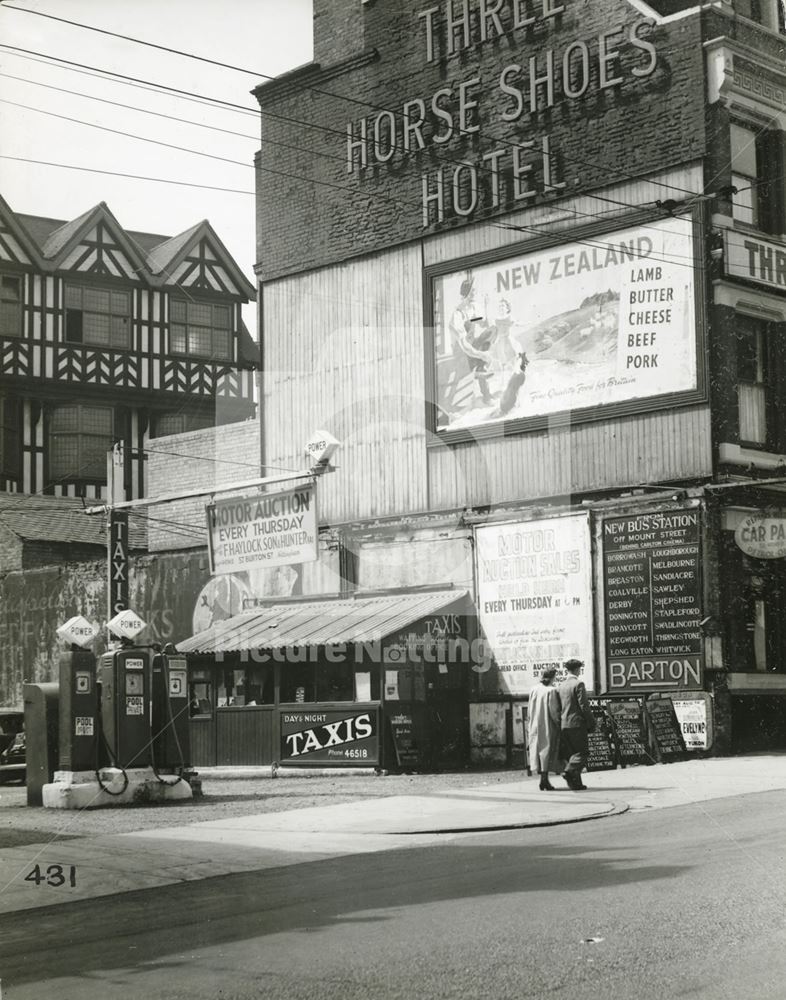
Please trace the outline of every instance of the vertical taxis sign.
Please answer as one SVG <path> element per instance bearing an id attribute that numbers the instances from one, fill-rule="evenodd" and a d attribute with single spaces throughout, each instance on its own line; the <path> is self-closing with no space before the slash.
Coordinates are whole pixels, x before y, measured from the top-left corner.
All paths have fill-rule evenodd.
<path id="1" fill-rule="evenodd" d="M 318 535 L 315 484 L 311 484 L 281 492 L 223 499 L 208 505 L 206 509 L 211 574 L 215 575 L 239 572 L 270 566 L 303 563 L 316 560 Z"/>

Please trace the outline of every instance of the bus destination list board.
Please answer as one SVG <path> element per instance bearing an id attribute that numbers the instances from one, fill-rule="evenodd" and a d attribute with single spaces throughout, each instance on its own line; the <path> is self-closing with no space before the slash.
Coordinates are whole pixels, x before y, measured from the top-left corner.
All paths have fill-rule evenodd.
<path id="1" fill-rule="evenodd" d="M 603 521 L 603 552 L 606 660 L 609 694 L 699 689 L 702 685 L 701 584 L 700 570 L 701 552 L 699 511 L 690 509 L 608 518 Z"/>

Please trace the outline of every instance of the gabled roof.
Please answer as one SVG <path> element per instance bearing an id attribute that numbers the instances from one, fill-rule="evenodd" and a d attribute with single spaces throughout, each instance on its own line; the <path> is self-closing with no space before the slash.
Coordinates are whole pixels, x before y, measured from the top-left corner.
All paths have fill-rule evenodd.
<path id="1" fill-rule="evenodd" d="M 22 217 L 17 215 L 0 195 L 0 227 L 6 226 L 26 254 L 39 268 L 42 263 L 41 257 L 40 244 L 34 239 L 21 221 Z M 12 251 L 9 256 L 14 256 Z"/>
<path id="2" fill-rule="evenodd" d="M 159 286 L 179 283 L 170 276 L 203 241 L 209 253 L 211 265 L 229 277 L 233 292 L 246 301 L 256 299 L 255 286 L 245 276 L 208 221 L 202 220 L 179 235 L 173 236 L 126 230 L 119 223 L 104 201 L 71 220 L 62 220 L 14 212 L 0 196 L 0 216 L 33 262 L 41 269 L 53 271 L 61 267 L 70 267 L 68 260 L 91 229 L 103 223 L 127 258 L 137 276 Z"/>
<path id="3" fill-rule="evenodd" d="M 203 223 L 199 223 L 177 236 L 169 238 L 164 242 L 155 247 L 148 255 L 148 266 L 153 273 L 159 273 L 171 269 L 183 254 L 184 249 L 188 247 L 195 234 L 199 230 Z"/>
<path id="4" fill-rule="evenodd" d="M 81 499 L 11 493 L 2 493 L 0 497 L 0 523 L 23 541 L 69 544 L 92 545 L 105 548 L 107 541 L 105 518 L 87 515 Z M 135 522 L 132 517 L 129 524 L 129 547 L 135 550 L 147 548 L 146 530 L 143 522 Z"/>
<path id="5" fill-rule="evenodd" d="M 176 270 L 199 245 L 201 241 L 205 242 L 216 259 L 217 263 L 221 265 L 241 291 L 250 299 L 254 299 L 256 294 L 254 287 L 240 270 L 208 220 L 203 220 L 193 227 L 157 246 L 148 255 L 147 263 L 151 271 L 155 274 L 173 275 Z"/>
<path id="6" fill-rule="evenodd" d="M 129 260 L 134 272 L 139 274 L 145 266 L 144 257 L 137 244 L 131 240 L 110 211 L 105 203 L 101 203 L 51 233 L 43 248 L 44 256 L 52 261 L 56 267 L 63 265 L 70 252 L 77 247 L 85 236 L 100 223 L 104 224 Z"/>

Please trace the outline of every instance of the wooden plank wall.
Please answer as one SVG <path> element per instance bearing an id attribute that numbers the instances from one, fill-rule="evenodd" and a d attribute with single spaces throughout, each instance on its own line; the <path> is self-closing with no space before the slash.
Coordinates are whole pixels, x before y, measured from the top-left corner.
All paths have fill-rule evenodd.
<path id="1" fill-rule="evenodd" d="M 586 196 L 505 217 L 504 224 L 534 227 L 536 232 L 514 232 L 492 222 L 470 226 L 380 254 L 263 285 L 264 409 L 265 462 L 269 467 L 303 468 L 302 446 L 316 428 L 325 428 L 343 442 L 336 460 L 340 470 L 320 482 L 320 520 L 331 522 L 570 494 L 597 489 L 708 475 L 711 471 L 711 438 L 708 406 L 667 410 L 572 427 L 555 422 L 550 430 L 447 447 L 432 447 L 425 426 L 423 267 L 535 238 L 547 231 L 569 230 L 603 216 L 613 230 L 616 216 L 658 200 L 702 189 L 699 166 L 615 186 L 603 195 L 626 204 L 617 206 Z"/>
<path id="2" fill-rule="evenodd" d="M 340 471 L 320 481 L 320 519 L 331 521 L 424 509 L 427 505 L 421 252 L 416 244 L 386 254 L 284 280 L 264 288 L 264 406 L 265 464 L 270 468 L 304 468 L 303 446 L 316 429 L 327 429 L 343 443 L 336 459 Z"/>

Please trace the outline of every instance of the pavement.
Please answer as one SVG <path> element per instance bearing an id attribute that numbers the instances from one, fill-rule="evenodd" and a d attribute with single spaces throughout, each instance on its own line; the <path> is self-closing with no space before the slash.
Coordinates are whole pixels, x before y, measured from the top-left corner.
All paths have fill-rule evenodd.
<path id="1" fill-rule="evenodd" d="M 363 799 L 346 803 L 243 816 L 183 825 L 163 825 L 158 829 L 58 839 L 0 850 L 0 913 L 43 907 L 123 892 L 136 892 L 171 884 L 364 853 L 445 844 L 482 831 L 543 827 L 596 820 L 610 821 L 624 812 L 692 805 L 701 811 L 703 802 L 717 798 L 786 789 L 786 755 L 713 758 L 584 774 L 587 791 L 569 791 L 560 777 L 553 779 L 557 791 L 539 792 L 536 779 L 484 783 L 480 774 L 476 784 L 458 789 Z"/>

